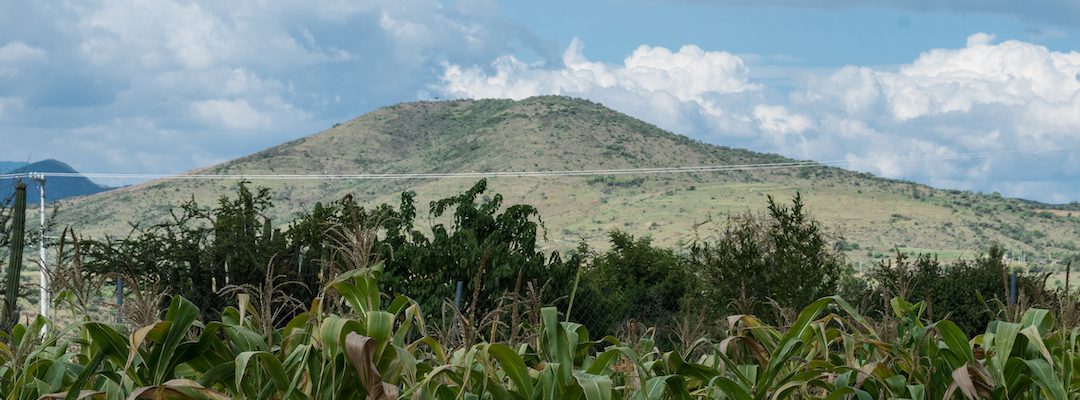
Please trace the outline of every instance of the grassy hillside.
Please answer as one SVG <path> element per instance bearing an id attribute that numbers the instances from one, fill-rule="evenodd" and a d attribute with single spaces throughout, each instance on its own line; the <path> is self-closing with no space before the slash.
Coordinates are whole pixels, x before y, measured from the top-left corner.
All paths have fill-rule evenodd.
<path id="1" fill-rule="evenodd" d="M 975 255 L 993 240 L 1015 252 L 1057 257 L 1074 254 L 1080 246 L 1080 208 L 939 189 L 835 168 L 808 167 L 791 169 L 636 176 L 490 178 L 491 189 L 506 196 L 508 202 L 526 202 L 539 207 L 548 230 L 548 248 L 568 248 L 582 240 L 602 246 L 607 230 L 620 229 L 638 235 L 649 235 L 661 244 L 678 245 L 694 239 L 694 225 L 711 217 L 720 221 L 729 213 L 763 209 L 767 194 L 785 199 L 801 191 L 815 217 L 845 237 L 846 249 L 854 261 L 889 255 L 892 248 L 938 252 L 944 259 Z M 589 101 L 558 97 L 540 97 L 523 100 L 473 100 L 400 104 L 380 109 L 323 132 L 195 172 L 200 173 L 382 173 L 559 170 L 767 163 L 791 161 L 784 157 L 706 144 L 673 134 Z M 60 219 L 88 235 L 124 234 L 130 221 L 155 222 L 167 216 L 169 206 L 191 197 L 209 205 L 219 196 L 232 193 L 233 182 L 153 181 L 66 202 Z M 401 190 L 416 190 L 420 204 L 469 188 L 472 179 L 412 180 L 254 182 L 274 189 L 277 207 L 273 218 L 281 223 L 316 202 L 338 199 L 350 193 L 365 203 L 395 202 Z"/>

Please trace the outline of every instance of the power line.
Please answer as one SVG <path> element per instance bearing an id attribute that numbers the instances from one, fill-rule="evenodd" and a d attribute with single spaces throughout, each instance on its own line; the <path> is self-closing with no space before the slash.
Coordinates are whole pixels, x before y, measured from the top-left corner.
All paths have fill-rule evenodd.
<path id="1" fill-rule="evenodd" d="M 0 174 L 0 179 L 27 178 L 34 174 L 47 177 L 76 177 L 118 179 L 173 179 L 196 180 L 232 180 L 237 179 L 260 180 L 375 180 L 398 179 L 439 179 L 505 177 L 564 177 L 610 175 L 635 175 L 766 170 L 811 167 L 837 167 L 860 163 L 876 161 L 874 159 L 854 160 L 804 161 L 773 163 L 639 168 L 609 169 L 592 169 L 549 171 L 500 171 L 478 172 L 422 173 L 315 174 L 162 174 L 158 173 L 38 172 L 29 172 L 9 174 Z M 1036 154 L 1074 151 L 1080 149 L 1080 145 L 1053 149 L 1024 149 L 982 152 L 959 153 L 954 155 L 940 156 L 905 157 L 891 159 L 898 162 L 935 161 L 994 158 L 999 156 L 1013 154 Z"/>

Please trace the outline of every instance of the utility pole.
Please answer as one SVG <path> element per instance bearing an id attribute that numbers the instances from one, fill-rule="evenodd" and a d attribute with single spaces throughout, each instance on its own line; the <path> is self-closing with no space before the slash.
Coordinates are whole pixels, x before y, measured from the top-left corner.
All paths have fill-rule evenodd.
<path id="1" fill-rule="evenodd" d="M 31 173 L 31 179 L 38 184 L 40 204 L 39 203 L 40 235 L 39 241 L 40 275 L 40 298 L 39 302 L 40 308 L 39 314 L 44 317 L 48 317 L 49 301 L 48 280 L 46 259 L 45 240 L 45 175 L 41 173 Z"/>

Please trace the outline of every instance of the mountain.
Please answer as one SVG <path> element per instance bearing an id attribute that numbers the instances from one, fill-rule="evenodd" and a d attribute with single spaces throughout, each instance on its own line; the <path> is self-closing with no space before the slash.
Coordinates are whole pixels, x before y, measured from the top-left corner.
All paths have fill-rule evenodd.
<path id="1" fill-rule="evenodd" d="M 1080 206 L 1054 205 L 953 190 L 946 190 L 830 167 L 795 168 L 697 173 L 576 177 L 489 178 L 490 194 L 503 193 L 508 203 L 523 202 L 537 206 L 545 223 L 548 248 L 568 249 L 582 240 L 604 247 L 608 230 L 619 229 L 637 235 L 650 235 L 659 244 L 678 245 L 694 239 L 696 225 L 709 219 L 721 222 L 730 212 L 763 211 L 768 194 L 784 202 L 800 191 L 812 214 L 828 228 L 844 236 L 843 247 L 854 261 L 888 256 L 894 249 L 935 252 L 945 259 L 976 255 L 992 242 L 1002 243 L 1011 253 L 1025 252 L 1028 258 L 1073 255 L 1080 247 Z M 490 171 L 543 171 L 775 163 L 793 161 L 782 156 L 707 144 L 668 132 L 592 102 L 561 97 L 539 97 L 522 100 L 469 100 L 405 103 L 379 109 L 316 134 L 214 166 L 192 172 L 197 174 L 418 173 Z M 220 195 L 234 193 L 233 182 L 198 180 L 159 180 L 68 201 L 60 218 L 85 234 L 125 234 L 129 221 L 155 222 L 168 217 L 168 206 L 193 197 L 202 204 L 211 206 Z M 352 193 L 355 199 L 373 205 L 384 201 L 396 204 L 401 190 L 417 191 L 419 204 L 466 190 L 475 179 L 411 179 L 405 180 L 326 181 L 253 181 L 274 191 L 276 208 L 272 216 L 279 225 L 320 201 L 332 201 Z"/>
<path id="2" fill-rule="evenodd" d="M 13 170 L 18 169 L 27 165 L 27 162 L 8 161 L 0 161 L 0 174 L 6 174 Z"/>
<path id="3" fill-rule="evenodd" d="M 110 187 L 97 184 L 84 177 L 47 177 L 46 182 L 46 198 L 48 202 L 99 193 L 110 190 Z M 0 166 L 0 171 L 5 173 L 47 172 L 70 173 L 79 173 L 75 169 L 63 162 L 52 159 L 49 159 L 28 164 L 3 162 Z M 12 194 L 16 179 L 0 179 L 0 199 L 5 199 Z M 15 166 L 12 170 L 4 169 L 5 165 Z"/>

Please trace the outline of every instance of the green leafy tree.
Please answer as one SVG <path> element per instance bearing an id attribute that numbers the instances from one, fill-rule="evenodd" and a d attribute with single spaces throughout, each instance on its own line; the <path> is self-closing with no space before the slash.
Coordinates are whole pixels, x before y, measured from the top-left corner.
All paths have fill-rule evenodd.
<path id="1" fill-rule="evenodd" d="M 484 179 L 462 194 L 430 203 L 430 218 L 437 220 L 449 215 L 451 224 L 436 224 L 428 235 L 413 228 L 417 214 L 414 193 L 404 192 L 398 209 L 385 204 L 366 209 L 354 203 L 350 196 L 326 205 L 321 204 L 290 222 L 287 232 L 278 231 L 265 216 L 273 206 L 268 188 L 250 189 L 245 181 L 238 184 L 235 197 L 222 196 L 214 208 L 203 208 L 192 199 L 173 210 L 171 221 L 147 227 L 136 226 L 125 239 L 84 240 L 87 270 L 95 274 L 118 275 L 139 281 L 142 287 L 157 286 L 169 295 L 181 295 L 212 316 L 233 302 L 231 294 L 221 290 L 227 287 L 261 288 L 264 292 L 275 291 L 265 285 L 272 285 L 301 304 L 310 304 L 320 287 L 339 274 L 381 260 L 385 263 L 384 284 L 395 293 L 407 293 L 434 313 L 439 311 L 443 302 L 454 298 L 456 282 L 464 283 L 463 309 L 482 314 L 497 307 L 503 295 L 520 293 L 524 282 L 547 285 L 547 302 L 569 293 L 577 260 L 563 262 L 558 252 L 546 254 L 536 247 L 542 227 L 537 210 L 530 205 L 513 205 L 503 209 L 501 194 L 479 200 L 488 187 Z"/>
<path id="2" fill-rule="evenodd" d="M 378 243 L 385 266 L 385 278 L 391 290 L 408 295 L 429 310 L 438 310 L 444 301 L 454 299 L 457 281 L 464 285 L 463 308 L 481 314 L 497 307 L 501 297 L 507 294 L 520 294 L 523 283 L 532 282 L 546 287 L 550 299 L 569 293 L 577 260 L 564 262 L 557 251 L 547 255 L 537 247 L 538 234 L 543 228 L 538 211 L 530 205 L 512 205 L 502 211 L 503 197 L 499 194 L 477 201 L 487 191 L 487 180 L 480 180 L 464 193 L 430 203 L 430 217 L 435 221 L 450 213 L 451 224 L 440 223 L 433 226 L 430 238 L 412 227 L 416 215 L 413 194 L 403 193 L 401 207 L 386 218 L 386 237 Z"/>
<path id="3" fill-rule="evenodd" d="M 283 238 L 287 243 L 287 250 L 285 254 L 277 256 L 294 268 L 286 268 L 286 271 L 281 271 L 290 281 L 299 282 L 305 290 L 307 295 L 300 298 L 310 304 L 310 299 L 317 295 L 316 291 L 322 284 L 322 277 L 328 275 L 328 260 L 333 248 L 332 242 L 326 239 L 336 222 L 341 219 L 341 208 L 333 204 L 328 206 L 320 202 L 315 204 L 313 209 L 290 223 L 288 230 L 284 233 Z"/>
<path id="4" fill-rule="evenodd" d="M 274 272 L 266 270 L 275 250 L 272 230 L 265 229 L 269 224 L 262 215 L 272 207 L 268 188 L 260 188 L 253 192 L 244 183 L 240 183 L 235 199 L 224 196 L 219 199 L 217 208 L 212 211 L 213 240 L 209 250 L 211 259 L 216 264 L 214 270 L 220 274 L 224 271 L 224 282 L 231 284 L 240 284 L 261 282 L 265 273 Z"/>
<path id="5" fill-rule="evenodd" d="M 129 235 L 122 239 L 86 240 L 83 244 L 87 258 L 87 269 L 90 273 L 131 280 L 142 287 L 157 287 L 166 294 L 183 296 L 214 316 L 230 303 L 221 290 L 227 286 L 262 285 L 268 275 L 272 277 L 287 269 L 285 258 L 278 258 L 287 252 L 286 242 L 263 215 L 272 207 L 269 190 L 263 188 L 251 191 L 244 181 L 237 185 L 236 198 L 220 197 L 217 208 L 209 209 L 201 207 L 192 199 L 173 210 L 171 221 L 146 227 L 135 225 Z M 301 291 L 289 295 L 311 298 Z"/>
<path id="6" fill-rule="evenodd" d="M 873 298 L 878 300 L 871 310 L 884 314 L 891 312 L 888 305 L 889 300 L 895 297 L 901 297 L 913 302 L 925 302 L 927 318 L 947 318 L 953 321 L 967 334 L 976 334 L 985 330 L 989 322 L 1000 317 L 1009 301 L 1009 270 L 1004 257 L 1004 249 L 996 244 L 990 246 L 986 253 L 973 260 L 959 260 L 951 264 L 942 264 L 935 255 L 921 254 L 913 258 L 898 251 L 894 260 L 883 261 L 867 273 L 872 287 Z M 1042 277 L 1030 274 L 1017 273 L 1018 294 L 1026 303 L 1053 308 L 1054 297 L 1045 287 Z"/>
<path id="7" fill-rule="evenodd" d="M 679 314 L 688 295 L 694 295 L 697 289 L 695 277 L 691 274 L 686 257 L 670 249 L 653 246 L 649 237 L 635 239 L 632 235 L 618 231 L 608 233 L 612 248 L 606 252 L 589 255 L 588 266 L 583 271 L 571 318 L 586 324 L 591 332 L 613 333 L 619 324 L 632 319 L 651 327 L 657 327 L 662 335 L 669 333 L 667 329 L 675 320 L 675 316 Z"/>
<path id="8" fill-rule="evenodd" d="M 790 206 L 780 205 L 769 195 L 767 211 L 764 215 L 747 214 L 729 217 L 726 225 L 718 229 L 712 238 L 699 240 L 692 244 L 690 253 L 704 286 L 703 295 L 717 309 L 731 313 L 754 314 L 771 321 L 781 321 L 785 310 L 797 310 L 824 296 L 835 294 L 845 263 L 844 255 L 835 249 L 827 232 L 807 214 L 801 195 L 796 194 Z"/>

